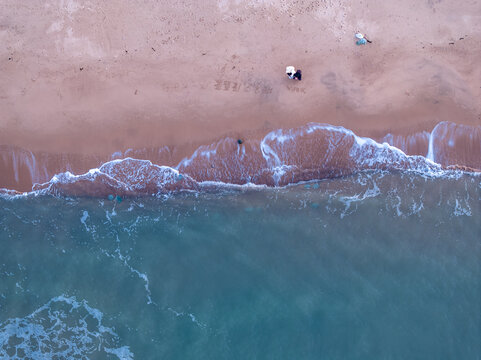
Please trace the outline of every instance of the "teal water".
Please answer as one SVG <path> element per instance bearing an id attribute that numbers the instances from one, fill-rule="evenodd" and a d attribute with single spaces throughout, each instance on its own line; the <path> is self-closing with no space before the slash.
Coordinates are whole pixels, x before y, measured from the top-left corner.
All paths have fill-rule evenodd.
<path id="1" fill-rule="evenodd" d="M 481 355 L 481 178 L 469 175 L 434 179 L 407 173 L 362 173 L 355 176 L 310 183 L 280 189 L 236 188 L 207 193 L 183 193 L 162 197 L 116 198 L 70 198 L 39 196 L 0 198 L 0 358 L 73 359 L 479 359 Z"/>

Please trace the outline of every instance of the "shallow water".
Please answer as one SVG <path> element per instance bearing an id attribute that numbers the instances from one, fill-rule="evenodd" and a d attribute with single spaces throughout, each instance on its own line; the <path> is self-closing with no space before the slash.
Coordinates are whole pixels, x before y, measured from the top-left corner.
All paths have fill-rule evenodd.
<path id="1" fill-rule="evenodd" d="M 343 127 L 317 123 L 310 123 L 296 128 L 272 130 L 262 138 L 247 138 L 240 145 L 237 139 L 229 137 L 223 138 L 213 143 L 202 145 L 190 155 L 182 159 L 178 158 L 178 148 L 165 146 L 149 148 L 119 150 L 110 155 L 50 154 L 8 146 L 0 146 L 0 194 L 6 189 L 21 191 L 35 190 L 50 194 L 99 196 L 114 192 L 125 194 L 151 194 L 183 189 L 199 190 L 203 187 L 202 183 L 211 181 L 243 185 L 250 183 L 259 185 L 280 186 L 306 181 L 351 175 L 365 170 L 387 170 L 391 171 L 408 170 L 434 175 L 449 169 L 481 172 L 481 126 L 470 126 L 447 122 L 439 122 L 430 133 L 425 131 L 404 136 L 389 134 L 375 139 L 362 137 Z"/>
<path id="2" fill-rule="evenodd" d="M 0 357 L 20 358 L 159 359 L 428 359 L 478 359 L 481 355 L 481 248 L 481 177 L 465 174 L 434 178 L 408 172 L 362 172 L 356 175 L 282 188 L 257 188 L 247 187 L 206 192 L 183 192 L 168 196 L 119 198 L 58 197 L 35 195 L 0 198 Z"/>

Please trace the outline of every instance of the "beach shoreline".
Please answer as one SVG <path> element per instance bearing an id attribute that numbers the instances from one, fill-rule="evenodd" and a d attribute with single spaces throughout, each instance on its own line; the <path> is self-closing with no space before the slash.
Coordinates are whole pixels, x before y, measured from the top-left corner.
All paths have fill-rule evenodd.
<path id="1" fill-rule="evenodd" d="M 14 176 L 13 152 L 39 154 L 35 157 L 51 157 L 51 168 L 84 172 L 112 158 L 114 153 L 166 147 L 171 149 L 169 157 L 159 159 L 159 165 L 174 166 L 201 146 L 211 144 L 227 137 L 246 140 L 261 138 L 272 130 L 295 128 L 313 122 L 337 125 L 378 141 L 388 135 L 407 138 L 431 130 L 443 121 L 475 127 L 481 126 L 481 67 L 478 56 L 481 50 L 481 11 L 476 4 L 410 1 L 386 6 L 381 1 L 327 3 L 304 1 L 288 4 L 275 1 L 212 1 L 202 4 L 168 0 L 159 5 L 154 2 L 93 2 L 88 5 L 73 1 L 19 5 L 11 0 L 0 5 L 3 18 L 0 37 L 5 45 L 1 50 L 0 73 L 0 149 L 2 153 L 0 187 L 24 190 L 32 183 L 22 169 Z M 284 73 L 285 65 L 293 65 L 303 70 L 303 81 L 289 80 Z M 354 32 L 365 31 L 374 43 L 361 46 L 355 46 Z M 480 151 L 476 147 L 455 152 Z"/>

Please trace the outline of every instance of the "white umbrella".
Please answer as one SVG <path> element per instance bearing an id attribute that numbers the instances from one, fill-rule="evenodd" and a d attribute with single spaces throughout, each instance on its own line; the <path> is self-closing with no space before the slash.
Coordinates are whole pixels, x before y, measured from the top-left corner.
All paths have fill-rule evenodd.
<path id="1" fill-rule="evenodd" d="M 356 32 L 355 37 L 359 39 L 363 39 L 364 38 L 363 34 L 359 33 L 357 33 Z"/>

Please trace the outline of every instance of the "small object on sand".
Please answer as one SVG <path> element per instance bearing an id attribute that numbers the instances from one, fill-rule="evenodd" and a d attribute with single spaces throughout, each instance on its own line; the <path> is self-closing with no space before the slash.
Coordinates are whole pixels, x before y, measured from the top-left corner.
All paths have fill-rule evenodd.
<path id="1" fill-rule="evenodd" d="M 302 78 L 302 74 L 301 70 L 297 70 L 293 67 L 295 66 L 287 66 L 286 69 L 286 73 L 290 80 L 291 79 L 296 79 L 300 81 Z"/>
<path id="2" fill-rule="evenodd" d="M 81 71 L 85 68 L 82 67 L 80 67 L 80 71 Z"/>
<path id="3" fill-rule="evenodd" d="M 237 142 L 240 146 L 243 142 L 241 139 L 238 139 Z"/>
<path id="4" fill-rule="evenodd" d="M 454 42 L 450 42 L 449 45 L 454 45 L 455 43 Z"/>
<path id="5" fill-rule="evenodd" d="M 152 47 L 151 49 L 155 52 L 156 51 L 155 48 Z"/>
<path id="6" fill-rule="evenodd" d="M 355 35 L 355 36 L 358 40 L 356 41 L 356 45 L 363 45 L 367 43 L 365 42 L 372 43 L 372 41 L 371 41 L 365 37 L 362 33 L 358 32 Z"/>
<path id="7" fill-rule="evenodd" d="M 14 58 L 10 57 L 7 59 L 11 61 L 11 60 Z"/>

